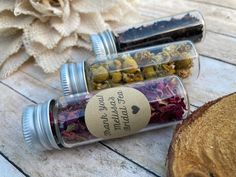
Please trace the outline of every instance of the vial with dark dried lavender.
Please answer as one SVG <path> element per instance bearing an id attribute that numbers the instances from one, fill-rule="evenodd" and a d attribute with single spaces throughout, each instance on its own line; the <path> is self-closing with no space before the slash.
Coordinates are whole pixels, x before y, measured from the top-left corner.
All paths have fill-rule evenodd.
<path id="1" fill-rule="evenodd" d="M 93 50 L 97 56 L 97 59 L 101 60 L 101 57 L 112 54 L 140 48 L 150 46 L 171 42 L 183 40 L 190 40 L 195 43 L 195 42 L 199 42 L 204 38 L 205 30 L 205 23 L 203 17 L 199 11 L 190 11 L 187 12 L 168 17 L 166 17 L 134 25 L 122 27 L 122 28 L 111 31 L 108 30 L 98 34 L 91 35 L 91 39 L 93 46 Z"/>

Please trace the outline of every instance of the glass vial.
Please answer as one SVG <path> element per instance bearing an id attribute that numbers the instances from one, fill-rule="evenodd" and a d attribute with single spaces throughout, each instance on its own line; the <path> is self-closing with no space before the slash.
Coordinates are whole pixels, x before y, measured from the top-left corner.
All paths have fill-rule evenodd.
<path id="1" fill-rule="evenodd" d="M 102 61 L 91 64 L 86 63 L 88 62 L 72 63 L 63 65 L 60 71 L 61 82 L 64 94 L 67 95 L 104 89 L 132 83 L 151 79 L 175 74 L 182 78 L 186 83 L 197 78 L 200 70 L 198 54 L 193 43 L 190 41 L 181 41 L 173 43 L 165 44 L 139 49 L 122 53 L 112 55 L 112 58 L 104 58 Z"/>
<path id="2" fill-rule="evenodd" d="M 91 35 L 91 39 L 93 47 L 93 50 L 96 55 L 98 60 L 101 60 L 102 57 L 113 54 L 149 46 L 157 45 L 165 43 L 178 41 L 183 40 L 190 40 L 195 43 L 195 42 L 199 42 L 204 38 L 205 32 L 205 23 L 202 14 L 198 11 L 190 11 L 183 13 L 168 17 L 157 19 L 139 24 L 134 25 L 121 28 L 114 31 L 109 31 L 109 30 L 96 34 Z"/>
<path id="3" fill-rule="evenodd" d="M 153 80 L 133 84 L 126 87 L 121 87 L 113 88 L 87 94 L 85 93 L 63 97 L 40 104 L 27 107 L 24 111 L 22 118 L 22 125 L 24 138 L 27 144 L 32 148 L 38 150 L 47 150 L 64 148 L 69 148 L 108 139 L 121 137 L 137 133 L 151 130 L 176 124 L 187 117 L 189 112 L 189 100 L 185 89 L 180 79 L 176 76 L 169 76 Z M 106 126 L 104 122 L 102 128 L 97 127 L 99 130 L 104 128 L 104 136 L 95 136 L 88 122 L 90 109 L 97 111 L 96 107 L 99 106 L 99 112 L 101 104 L 99 98 L 98 104 L 100 105 L 91 105 L 92 100 L 103 95 L 105 101 L 105 93 L 109 92 L 108 99 L 109 103 L 104 101 L 107 108 L 116 105 L 117 109 L 121 109 L 120 105 L 124 102 L 114 99 L 114 102 L 110 101 L 110 97 L 115 94 L 118 94 L 118 98 L 126 101 L 125 105 L 128 111 L 128 114 L 121 115 L 120 112 L 115 122 L 114 114 L 107 118 L 111 120 L 109 130 Z M 141 128 L 132 131 L 134 127 L 143 121 L 141 115 L 149 116 L 148 117 L 146 124 Z M 100 113 L 96 114 L 95 111 L 95 116 L 89 117 L 95 127 L 99 125 Z M 119 126 L 124 128 L 125 134 L 118 134 L 115 136 L 110 136 L 109 131 L 118 131 Z M 127 94 L 132 96 L 134 91 L 139 94 L 140 98 L 136 97 L 135 99 L 126 98 Z M 125 96 L 120 95 L 119 90 L 127 91 L 124 89 L 129 89 Z M 133 124 L 131 125 L 131 114 L 136 114 Z M 106 112 L 114 113 L 115 108 Z M 127 120 L 130 120 L 130 127 L 128 127 Z M 139 104 L 139 107 L 132 105 L 134 104 Z M 128 115 L 125 119 L 124 115 Z M 120 124 L 114 124 L 118 122 Z"/>

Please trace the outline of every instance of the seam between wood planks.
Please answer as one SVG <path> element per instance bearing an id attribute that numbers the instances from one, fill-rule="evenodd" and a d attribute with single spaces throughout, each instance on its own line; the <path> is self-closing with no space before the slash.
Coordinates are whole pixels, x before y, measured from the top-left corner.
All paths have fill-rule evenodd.
<path id="1" fill-rule="evenodd" d="M 236 35 L 232 35 L 228 34 L 215 31 L 210 29 L 206 29 L 206 32 L 209 32 L 221 35 L 226 36 L 231 38 L 236 39 Z M 153 15 L 145 15 L 147 14 L 143 15 L 142 13 L 142 16 L 155 18 L 155 16 Z M 170 11 L 162 10 L 162 12 L 168 12 Z"/>
<path id="2" fill-rule="evenodd" d="M 29 175 L 27 174 L 18 166 L 11 160 L 2 152 L 0 150 L 0 155 L 5 159 L 13 166 L 20 172 L 27 177 L 29 177 Z M 37 103 L 35 101 L 30 99 L 26 96 L 13 88 L 10 86 L 6 84 L 1 81 L 0 82 L 1 84 L 5 86 L 11 90 L 12 90 L 16 93 L 20 95 L 26 99 L 33 103 Z"/>
<path id="3" fill-rule="evenodd" d="M 151 16 L 149 11 L 141 10 L 141 15 L 145 17 L 151 17 L 155 18 L 156 13 L 157 14 L 159 14 L 154 11 L 155 10 L 155 8 L 152 12 Z M 206 31 L 212 32 L 218 34 L 224 35 L 230 37 L 236 38 L 236 35 L 232 35 L 218 32 L 213 30 L 210 30 L 206 29 Z M 204 4 L 208 4 L 200 1 L 194 0 L 193 1 L 187 0 L 182 0 L 184 1 L 192 3 L 190 2 L 192 2 L 197 4 L 198 2 Z M 236 9 L 226 8 L 228 7 L 217 5 L 218 4 L 213 4 L 217 7 L 224 8 L 236 11 Z M 169 14 L 172 11 L 168 10 L 162 9 L 159 11 L 162 12 Z M 137 6 L 137 9 L 144 9 L 142 8 L 146 5 L 142 6 L 144 5 L 141 5 Z M 161 18 L 160 15 L 159 17 Z M 164 17 L 166 16 L 161 16 Z M 172 15 L 174 15 L 173 13 Z"/>
<path id="4" fill-rule="evenodd" d="M 209 59 L 218 61 L 224 63 L 231 65 L 236 66 L 236 64 L 234 63 L 233 63 L 223 60 L 220 58 L 213 57 L 206 55 L 200 53 L 199 55 L 203 57 L 209 58 Z"/>
<path id="5" fill-rule="evenodd" d="M 37 104 L 37 102 L 31 99 L 22 93 L 18 91 L 12 87 L 5 83 L 1 81 L 0 82 L 1 84 L 7 87 L 11 90 L 12 90 L 16 93 L 20 95 L 25 98 L 31 102 L 35 104 Z"/>
<path id="6" fill-rule="evenodd" d="M 199 108 L 201 106 L 197 106 L 193 104 L 190 104 L 190 106 L 197 108 Z"/>
<path id="7" fill-rule="evenodd" d="M 228 34 L 214 31 L 212 30 L 206 29 L 206 32 L 210 32 L 216 34 L 224 36 L 231 38 L 236 39 L 236 34 L 235 36 L 233 35 Z"/>
<path id="8" fill-rule="evenodd" d="M 103 142 L 99 142 L 100 144 L 104 146 L 110 150 L 114 153 L 124 158 L 135 165 L 145 170 L 151 174 L 157 177 L 161 177 L 159 175 L 142 165 L 136 162 L 128 157 L 127 157 L 121 153 L 117 151 L 108 145 L 104 142 L 103 144 Z M 27 96 L 13 88 L 7 84 L 1 81 L 0 82 L 0 83 L 16 93 L 17 94 L 28 100 L 34 104 L 37 104 L 37 102 L 31 99 Z M 2 153 L 1 151 L 0 154 L 3 154 L 3 157 L 10 163 L 26 176 L 28 175 L 19 167 Z M 196 107 L 198 106 L 196 106 L 191 104 L 191 106 Z"/>
<path id="9" fill-rule="evenodd" d="M 13 166 L 21 173 L 25 176 L 27 177 L 31 177 L 27 174 L 19 167 L 5 155 L 0 151 L 0 155 L 6 160 Z"/>
<path id="10" fill-rule="evenodd" d="M 136 162 L 122 154 L 111 147 L 106 144 L 102 142 L 99 143 L 101 144 L 112 151 L 118 154 L 129 161 L 130 161 L 135 164 L 141 168 L 145 169 L 146 171 L 152 174 L 157 177 L 162 177 L 160 176 L 154 172 L 150 170 Z"/>
<path id="11" fill-rule="evenodd" d="M 137 166 L 153 175 L 156 177 L 160 177 L 160 176 L 138 163 L 129 158 L 114 150 L 109 146 L 104 144 L 105 143 L 99 142 L 97 142 L 106 148 L 119 156 L 120 156 L 125 159 Z M 27 96 L 20 92 L 16 90 L 7 84 L 1 81 L 0 80 L 0 84 L 4 85 L 5 86 L 16 93 L 17 94 L 28 100 L 34 104 L 38 104 L 37 102 L 31 99 Z M 5 155 L 0 151 L 0 155 L 1 155 L 11 164 L 16 168 L 24 175 L 27 177 L 29 177 L 29 175 L 28 175 L 18 166 Z"/>
<path id="12" fill-rule="evenodd" d="M 186 0 L 186 1 L 199 3 L 204 4 L 216 6 L 228 9 L 235 10 L 236 10 L 236 8 L 231 7 L 218 4 L 210 2 L 201 1 L 197 0 L 193 0 L 189 1 L 191 0 Z"/>
<path id="13" fill-rule="evenodd" d="M 57 89 L 55 90 L 62 92 L 62 90 L 56 87 L 54 87 L 49 84 L 43 82 L 39 79 L 38 78 L 33 76 L 34 75 L 31 75 L 23 70 L 20 69 L 20 73 L 21 72 L 34 79 L 40 82 L 41 83 L 42 83 L 53 89 Z"/>
<path id="14" fill-rule="evenodd" d="M 116 154 L 123 157 L 124 158 L 135 165 L 136 165 L 145 170 L 151 174 L 157 177 L 161 177 L 159 175 L 149 169 L 148 169 L 144 166 L 136 162 L 128 157 L 127 157 L 121 153 L 117 151 L 110 146 L 108 145 L 104 142 L 99 142 L 100 144 L 104 146 L 110 150 L 111 150 Z M 31 99 L 27 96 L 20 92 L 16 90 L 7 84 L 2 82 L 1 80 L 0 83 L 7 87 L 8 88 L 12 90 L 18 94 L 31 102 L 35 104 L 37 104 L 37 102 Z M 199 107 L 192 104 L 190 105 L 196 108 L 197 108 Z M 11 163 L 10 160 L 9 162 Z M 15 167 L 15 164 L 14 165 Z"/>
<path id="15" fill-rule="evenodd" d="M 116 151 L 116 150 L 111 147 L 107 145 L 105 144 L 107 143 L 100 142 L 100 144 L 104 146 L 104 144 L 107 149 L 108 147 L 110 151 L 111 150 L 118 155 L 121 156 L 126 159 L 130 162 L 134 164 L 135 165 L 136 165 L 145 170 L 147 170 L 147 168 L 136 162 L 128 157 L 125 156 L 121 154 L 122 153 Z M 31 99 L 30 98 L 19 91 L 18 91 L 12 87 L 2 81 L 0 81 L 0 83 L 7 87 L 8 88 L 12 90 L 16 93 L 20 95 L 31 102 L 35 104 L 37 104 L 37 102 Z M 233 65 L 233 64 L 225 62 L 225 61 L 218 60 L 216 61 L 221 62 L 231 65 Z M 213 60 L 217 60 L 215 58 L 211 57 L 206 57 Z M 196 108 L 200 107 L 192 104 L 190 105 Z M 153 174 L 153 173 L 150 169 L 149 171 L 146 172 L 148 172 L 152 174 Z M 158 176 L 158 175 L 154 173 L 157 176 Z M 10 160 L 9 162 L 11 163 Z"/>
<path id="16" fill-rule="evenodd" d="M 42 82 L 41 80 L 27 72 L 24 72 L 26 71 L 20 69 L 20 73 L 21 72 L 32 78 L 49 87 L 49 88 L 56 89 L 56 90 L 61 92 L 62 90 L 56 87 L 54 87 L 49 84 L 45 82 Z M 219 58 L 205 54 L 202 54 L 202 52 L 199 52 L 199 55 L 203 57 L 208 57 L 206 58 L 212 59 L 225 63 L 236 66 L 236 63 L 235 63 L 228 61 L 224 60 L 223 58 Z M 227 36 L 225 37 L 236 39 L 236 35 L 235 37 L 231 35 L 228 35 L 223 33 L 215 32 L 211 30 L 205 30 L 211 33 L 217 34 L 223 36 Z M 14 88 L 11 89 L 15 90 Z M 19 94 L 21 94 L 20 92 Z"/>
<path id="17" fill-rule="evenodd" d="M 114 153 L 120 156 L 137 166 L 151 174 L 157 177 L 161 177 L 160 176 L 151 170 L 147 168 L 141 164 L 137 162 L 135 162 L 135 160 L 130 159 L 132 158 L 127 157 L 118 151 L 117 151 L 110 146 L 108 145 L 104 142 L 99 142 L 101 145 L 106 146 L 104 147 L 110 150 Z M 7 87 L 8 88 L 12 90 L 17 94 L 18 94 L 24 98 L 28 100 L 34 104 L 37 104 L 37 102 L 31 99 L 27 96 L 13 88 L 7 84 L 1 81 L 0 82 L 0 83 Z M 16 164 L 12 163 L 7 157 L 6 160 L 8 160 L 12 165 L 17 167 Z M 191 104 L 191 106 L 196 107 L 198 106 L 196 106 Z M 17 168 L 20 169 L 20 167 Z M 24 174 L 25 176 L 25 173 Z"/>

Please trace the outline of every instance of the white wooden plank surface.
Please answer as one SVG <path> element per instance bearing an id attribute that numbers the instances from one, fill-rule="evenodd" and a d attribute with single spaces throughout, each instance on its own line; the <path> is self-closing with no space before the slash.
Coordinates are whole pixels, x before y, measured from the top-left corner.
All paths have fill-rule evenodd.
<path id="1" fill-rule="evenodd" d="M 204 57 L 200 57 L 201 63 L 201 73 L 198 79 L 190 84 L 186 85 L 186 86 L 188 90 L 191 104 L 195 105 L 196 106 L 200 106 L 209 101 L 217 98 L 222 96 L 236 91 L 236 66 L 226 63 L 212 59 L 211 59 Z"/>
<path id="2" fill-rule="evenodd" d="M 24 175 L 18 170 L 10 163 L 2 156 L 0 156 L 0 176 L 3 177 L 25 177 L 25 175 Z"/>
<path id="3" fill-rule="evenodd" d="M 7 157 L 17 165 L 27 174 L 34 177 L 71 176 L 81 176 L 85 177 L 98 176 L 139 176 L 155 176 L 150 173 L 117 154 L 100 144 L 96 143 L 92 145 L 61 151 L 54 151 L 41 153 L 29 150 L 24 141 L 21 128 L 21 115 L 23 108 L 33 103 L 2 84 L 0 84 L 0 91 L 5 94 L 0 94 L 0 100 L 5 100 L 0 102 L 1 122 L 0 145 L 0 151 L 4 153 Z"/>
<path id="4" fill-rule="evenodd" d="M 0 146 L 0 150 L 5 154 L 21 168 L 27 173 L 36 176 L 48 176 L 52 175 L 57 176 L 69 175 L 84 176 L 109 176 L 113 175 L 120 176 L 153 176 L 147 170 L 159 175 L 164 176 L 165 172 L 165 160 L 169 144 L 171 140 L 173 127 L 158 130 L 116 140 L 107 141 L 103 142 L 105 146 L 97 143 L 92 145 L 61 152 L 50 152 L 43 154 L 33 154 L 25 147 L 20 134 L 20 124 L 19 119 L 23 107 L 31 103 L 31 102 L 18 94 L 22 94 L 36 102 L 40 102 L 61 95 L 58 74 L 51 75 L 45 74 L 39 68 L 29 63 L 17 73 L 11 77 L 3 81 L 6 85 L 16 90 L 15 92 L 5 86 L 0 85 L 0 90 L 7 95 L 0 95 L 0 100 L 7 99 L 11 100 L 12 105 L 4 108 L 6 113 L 3 118 L 5 125 L 2 131 L 4 132 L 0 137 L 0 144 L 4 144 L 7 149 Z M 202 55 L 216 58 L 217 60 L 206 57 L 201 57 L 202 72 L 199 79 L 194 83 L 188 86 L 191 104 L 199 106 L 208 101 L 216 98 L 222 95 L 236 91 L 236 66 L 218 60 L 236 64 L 235 48 L 236 44 L 235 38 L 236 34 L 235 20 L 236 12 L 233 8 L 230 9 L 217 5 L 218 0 L 213 0 L 216 5 L 209 6 L 205 3 L 200 3 L 183 0 L 177 2 L 173 0 L 146 0 L 140 8 L 145 18 L 152 18 L 155 16 L 163 16 L 174 13 L 194 9 L 200 9 L 206 17 L 208 32 L 204 43 L 197 46 Z M 15 125 L 10 124 L 9 117 L 18 124 Z M 40 168 L 42 164 L 48 167 L 43 170 Z M 13 133 L 14 135 L 11 141 L 6 137 L 10 137 Z M 65 165 L 59 161 L 67 159 Z M 72 170 L 67 173 L 63 168 Z M 230 4 L 227 0 L 225 6 Z M 16 148 L 15 143 L 20 144 Z M 141 168 L 134 163 L 140 164 Z"/>
<path id="5" fill-rule="evenodd" d="M 165 158 L 171 138 L 172 134 L 172 127 L 158 130 L 140 135 L 136 135 L 131 137 L 113 141 L 105 142 L 103 143 L 120 153 L 124 155 L 133 161 L 156 173 L 160 175 L 164 175 L 165 171 Z M 207 58 L 205 57 L 201 57 L 201 73 L 199 78 L 197 81 L 187 85 L 189 91 L 189 95 L 192 105 L 200 106 L 208 101 L 232 92 L 236 90 L 236 78 L 231 76 L 236 75 L 236 66 L 216 60 Z M 33 85 L 40 82 L 34 78 L 40 77 L 35 75 L 32 77 L 28 75 L 24 75 L 20 73 L 18 73 L 2 82 L 14 88 L 19 92 L 30 98 L 37 102 L 41 102 L 50 98 L 55 95 L 54 88 L 49 86 L 45 87 L 45 84 L 37 84 L 37 87 L 32 87 L 31 84 Z M 25 77 L 17 80 L 18 75 Z M 44 90 L 44 93 L 38 92 L 38 90 Z M 19 83 L 25 87 L 18 87 Z M 11 81 L 13 77 L 14 82 Z M 219 78 L 223 78 L 219 81 Z M 139 154 L 137 157 L 137 153 Z M 152 155 L 148 154 L 152 153 Z M 226 71 L 228 72 L 221 72 Z"/>
<path id="6" fill-rule="evenodd" d="M 136 162 L 141 164 L 152 171 L 164 177 L 165 171 L 165 160 L 168 149 L 169 144 L 171 140 L 173 127 L 163 129 L 154 131 L 124 139 L 108 142 L 109 146 L 128 157 Z M 202 65 L 201 75 L 197 81 L 187 85 L 188 92 L 189 90 L 190 103 L 197 106 L 200 106 L 209 101 L 215 99 L 219 97 L 236 91 L 236 77 L 231 77 L 236 75 L 236 67 L 229 64 L 214 60 L 203 57 L 201 57 Z M 220 72 L 223 70 L 227 71 L 229 72 Z M 211 70 L 208 68 L 212 68 Z"/>
<path id="7" fill-rule="evenodd" d="M 140 4 L 138 8 L 144 19 L 151 19 L 159 17 L 162 17 L 191 10 L 196 9 L 200 10 L 203 14 L 206 21 L 206 27 L 207 31 L 205 39 L 202 43 L 197 44 L 197 48 L 199 49 L 199 53 L 207 56 L 216 58 L 220 60 L 226 61 L 230 63 L 236 64 L 236 55 L 234 51 L 236 50 L 236 23 L 235 19 L 236 14 L 236 10 L 232 10 L 228 11 L 227 9 L 220 7 L 214 6 L 212 7 L 204 4 L 202 5 L 197 5 L 193 2 L 187 2 L 187 4 L 185 0 L 175 2 L 172 0 L 146 0 L 141 6 Z"/>
<path id="8" fill-rule="evenodd" d="M 214 33 L 207 31 L 205 40 L 201 43 L 197 44 L 197 48 L 200 54 L 206 56 L 216 58 L 216 59 L 231 63 L 235 65 L 236 65 L 236 38 Z"/>
<path id="9" fill-rule="evenodd" d="M 184 0 L 175 1 L 177 0 L 146 0 L 141 2 L 139 10 L 144 16 L 148 16 L 153 18 L 154 16 L 158 16 L 159 12 L 163 13 L 166 12 L 166 14 L 172 14 L 179 13 L 195 9 L 201 11 L 204 16 L 205 22 L 206 20 L 207 29 L 211 31 L 229 35 L 236 37 L 236 17 L 235 19 L 236 14 L 236 10 L 231 9 L 218 6 L 211 5 Z"/>
<path id="10" fill-rule="evenodd" d="M 209 0 L 211 1 L 207 0 L 188 0 L 191 1 L 203 3 L 209 5 L 214 5 L 223 7 L 232 9 L 236 10 L 236 4 L 234 0 L 223 0 L 225 1 L 219 0 Z"/>
<path id="11" fill-rule="evenodd" d="M 30 99 L 36 102 L 41 102 L 52 98 L 56 98 L 61 95 L 63 95 L 63 94 L 60 90 L 53 87 L 53 85 L 50 85 L 46 83 L 47 79 L 46 81 L 45 79 L 45 83 L 39 80 L 38 80 L 32 76 L 27 74 L 28 73 L 21 72 L 17 72 L 12 76 L 7 79 L 2 81 L 4 83 L 8 85 L 21 93 L 26 96 Z M 54 77 L 57 78 L 58 81 L 58 77 Z M 31 90 L 29 93 L 29 89 Z"/>

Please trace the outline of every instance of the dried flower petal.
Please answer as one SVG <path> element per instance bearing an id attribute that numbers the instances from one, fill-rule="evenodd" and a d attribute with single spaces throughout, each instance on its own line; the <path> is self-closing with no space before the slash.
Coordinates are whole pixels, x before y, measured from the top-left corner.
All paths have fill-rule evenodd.
<path id="1" fill-rule="evenodd" d="M 182 98 L 181 91 L 173 94 L 175 88 L 179 88 L 179 82 L 174 78 L 169 77 L 167 78 L 163 78 L 159 80 L 151 81 L 145 83 L 141 83 L 130 86 L 142 92 L 147 98 L 149 102 L 151 109 L 151 117 L 149 123 L 152 126 L 178 121 L 184 119 L 184 114 L 187 108 L 185 102 L 184 98 Z M 77 143 L 96 138 L 88 131 L 85 120 L 85 110 L 89 99 L 96 93 L 92 93 L 88 95 L 76 95 L 73 99 L 73 97 L 69 98 L 72 100 L 67 100 L 67 104 L 60 105 L 58 112 L 58 122 L 60 130 L 61 131 L 63 140 L 67 143 Z M 160 97 L 158 90 L 163 94 Z M 172 90 L 168 92 L 169 88 Z"/>

